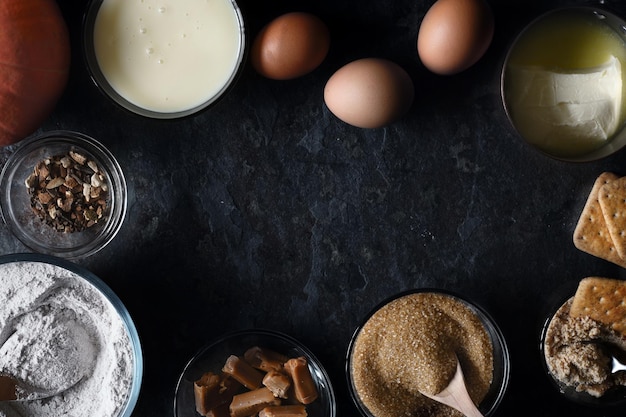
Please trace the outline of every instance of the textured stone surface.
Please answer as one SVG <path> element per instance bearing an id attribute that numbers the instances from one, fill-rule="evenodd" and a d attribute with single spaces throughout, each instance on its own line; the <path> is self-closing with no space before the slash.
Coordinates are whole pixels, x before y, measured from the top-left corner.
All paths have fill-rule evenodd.
<path id="1" fill-rule="evenodd" d="M 386 298 L 401 291 L 419 287 L 449 288 L 479 301 L 500 323 L 511 350 L 512 378 L 506 398 L 496 416 L 608 416 L 563 402 L 545 377 L 538 350 L 541 325 L 554 300 L 588 274 L 623 278 L 623 269 L 576 250 L 571 240 L 575 224 L 597 174 L 608 170 L 626 176 L 624 152 L 599 162 L 577 165 L 550 160 L 522 144 L 510 129 L 499 99 L 499 72 L 506 49 L 520 27 L 543 10 L 565 2 L 492 1 L 497 24 L 494 42 L 481 62 L 463 73 L 446 77 L 429 74 L 419 63 L 414 45 L 420 21 L 431 2 L 412 0 L 378 1 L 364 0 L 240 1 L 248 26 L 249 40 L 265 22 L 284 11 L 305 10 L 318 14 L 331 27 L 332 45 L 328 59 L 313 73 L 297 80 L 280 82 L 263 79 L 247 66 L 236 86 L 218 105 L 195 117 L 169 123 L 142 119 L 116 108 L 90 83 L 81 52 L 81 17 L 86 1 L 60 1 L 72 33 L 74 60 L 68 90 L 42 130 L 65 129 L 81 131 L 105 143 L 118 158 L 129 184 L 129 211 L 124 227 L 111 245 L 90 258 L 79 261 L 107 282 L 125 303 L 137 325 L 145 353 L 145 379 L 134 417 L 170 416 L 176 379 L 190 357 L 206 342 L 229 330 L 261 326 L 285 332 L 303 341 L 328 367 L 338 398 L 338 415 L 358 415 L 348 395 L 343 360 L 352 332 L 370 310 Z M 409 72 L 416 86 L 416 100 L 409 114 L 394 125 L 374 130 L 355 129 L 337 120 L 322 103 L 323 86 L 330 75 L 344 63 L 367 55 L 394 59 Z M 0 228 L 1 253 L 26 251 L 2 224 Z M 11 147 L 1 150 L 2 161 L 13 151 Z"/>

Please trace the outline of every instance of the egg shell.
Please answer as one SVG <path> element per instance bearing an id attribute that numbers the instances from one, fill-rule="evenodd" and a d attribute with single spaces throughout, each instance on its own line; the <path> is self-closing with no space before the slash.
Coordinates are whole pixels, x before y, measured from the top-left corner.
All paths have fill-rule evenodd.
<path id="1" fill-rule="evenodd" d="M 364 128 L 376 128 L 385 126 L 395 121 L 407 113 L 413 103 L 414 95 L 414 86 L 411 78 L 407 72 L 397 64 L 389 60 L 377 58 L 363 58 L 349 63 L 337 70 L 328 80 L 324 89 L 324 98 L 326 106 L 339 119 L 353 126 Z"/>
<path id="2" fill-rule="evenodd" d="M 315 15 L 303 12 L 290 12 L 277 17 L 260 30 L 255 39 L 251 48 L 251 62 L 255 70 L 262 75 L 270 79 L 281 80 L 293 79 L 309 73 L 315 69 L 323 62 L 330 48 L 330 32 L 325 23 Z"/>
<path id="3" fill-rule="evenodd" d="M 494 32 L 494 18 L 490 7 L 485 0 L 438 0 L 433 4 L 424 17 L 419 29 L 417 43 L 418 54 L 423 64 L 431 71 L 438 74 L 449 75 L 461 72 L 475 64 L 485 53 L 492 41 Z"/>

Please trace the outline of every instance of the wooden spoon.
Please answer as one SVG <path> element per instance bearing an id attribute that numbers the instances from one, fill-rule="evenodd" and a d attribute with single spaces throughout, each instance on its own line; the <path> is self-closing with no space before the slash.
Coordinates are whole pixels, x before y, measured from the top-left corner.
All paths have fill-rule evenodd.
<path id="1" fill-rule="evenodd" d="M 8 376 L 0 375 L 0 401 L 9 401 L 17 399 L 16 390 L 17 390 L 18 382 L 13 378 Z"/>
<path id="2" fill-rule="evenodd" d="M 57 395 L 67 389 L 69 387 L 61 387 L 58 389 L 47 390 L 41 389 L 33 389 L 22 383 L 12 376 L 3 373 L 0 377 L 0 403 L 6 401 L 30 401 L 42 399 Z"/>
<path id="3" fill-rule="evenodd" d="M 15 330 L 6 337 L 0 338 L 0 360 L 0 401 L 30 401 L 42 399 L 57 395 L 75 386 L 88 374 L 96 357 L 96 349 L 86 329 L 78 324 L 73 320 L 64 320 L 54 324 L 49 330 L 40 334 L 29 334 L 23 331 Z M 44 363 L 40 360 L 26 360 L 22 356 L 26 352 L 50 352 L 54 345 L 54 354 L 48 354 Z M 63 340 L 72 340 L 74 343 L 58 343 L 59 337 Z M 34 380 L 25 379 L 19 375 L 32 375 Z M 37 326 L 43 326 L 47 329 L 49 325 L 41 323 Z"/>
<path id="4" fill-rule="evenodd" d="M 457 365 L 455 374 L 449 383 L 440 393 L 433 395 L 422 392 L 422 394 L 434 400 L 447 405 L 456 409 L 462 413 L 467 417 L 485 417 L 477 408 L 471 399 L 467 391 L 460 363 L 457 357 Z"/>

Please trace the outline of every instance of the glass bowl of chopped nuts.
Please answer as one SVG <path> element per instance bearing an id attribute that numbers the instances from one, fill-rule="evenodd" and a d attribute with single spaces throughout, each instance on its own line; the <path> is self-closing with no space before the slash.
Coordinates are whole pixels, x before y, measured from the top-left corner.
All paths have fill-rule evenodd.
<path id="1" fill-rule="evenodd" d="M 174 402 L 174 417 L 198 417 L 198 415 L 218 417 L 246 417 L 255 415 L 259 417 L 336 417 L 336 407 L 334 391 L 329 377 L 321 363 L 308 348 L 292 337 L 277 331 L 266 329 L 249 329 L 230 332 L 215 339 L 199 350 L 186 365 L 177 384 Z"/>
<path id="2" fill-rule="evenodd" d="M 108 244 L 121 228 L 127 209 L 127 191 L 124 175 L 114 156 L 98 141 L 81 133 L 69 131 L 50 131 L 24 140 L 6 162 L 0 175 L 0 212 L 4 221 L 11 231 L 22 243 L 35 252 L 73 259 L 89 256 L 97 252 Z"/>

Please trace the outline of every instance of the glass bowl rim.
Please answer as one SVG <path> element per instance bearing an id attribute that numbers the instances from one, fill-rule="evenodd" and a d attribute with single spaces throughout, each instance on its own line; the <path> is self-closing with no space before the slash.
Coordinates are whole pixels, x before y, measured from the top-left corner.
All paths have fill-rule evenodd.
<path id="1" fill-rule="evenodd" d="M 92 137 L 80 132 L 69 130 L 52 130 L 39 133 L 29 137 L 18 143 L 16 149 L 7 159 L 0 173 L 0 216 L 14 236 L 30 249 L 40 253 L 71 259 L 77 259 L 90 256 L 100 251 L 112 241 L 121 229 L 126 217 L 128 205 L 128 190 L 124 173 L 119 163 L 113 154 L 104 144 Z M 115 188 L 108 193 L 111 205 L 108 215 L 100 231 L 95 238 L 87 243 L 66 248 L 53 248 L 32 237 L 28 232 L 24 231 L 20 224 L 13 215 L 12 203 L 7 195 L 14 186 L 14 182 L 11 177 L 16 170 L 20 168 L 23 159 L 42 148 L 56 145 L 69 148 L 73 146 L 84 151 L 93 157 L 101 168 L 106 171 L 110 186 Z"/>
<path id="2" fill-rule="evenodd" d="M 178 416 L 177 410 L 178 402 L 178 393 L 182 385 L 185 381 L 185 376 L 188 371 L 200 357 L 212 349 L 229 340 L 247 336 L 257 336 L 274 338 L 281 342 L 292 345 L 305 354 L 314 363 L 316 367 L 321 373 L 326 387 L 325 391 L 328 397 L 328 405 L 331 413 L 327 417 L 336 417 L 336 397 L 330 376 L 320 360 L 315 356 L 311 350 L 297 339 L 283 332 L 266 328 L 245 328 L 247 329 L 232 330 L 215 337 L 210 340 L 197 350 L 186 363 L 177 381 L 174 395 L 173 412 L 173 416 Z"/>
<path id="3" fill-rule="evenodd" d="M 498 344 L 503 367 L 502 372 L 502 381 L 497 390 L 493 392 L 493 402 L 485 413 L 485 417 L 490 417 L 495 413 L 504 398 L 510 381 L 511 361 L 508 345 L 500 327 L 488 311 L 477 302 L 473 301 L 457 292 L 441 288 L 429 287 L 422 287 L 405 290 L 387 297 L 372 307 L 352 333 L 345 357 L 345 373 L 349 393 L 353 403 L 363 417 L 375 417 L 361 401 L 352 381 L 351 372 L 352 352 L 358 336 L 363 327 L 376 312 L 386 305 L 403 297 L 415 294 L 426 293 L 438 294 L 450 297 L 460 302 L 475 313 L 485 327 L 493 344 Z M 497 352 L 496 346 L 493 346 L 495 356 Z"/>
<path id="4" fill-rule="evenodd" d="M 134 322 L 129 312 L 117 294 L 100 278 L 89 270 L 68 260 L 51 255 L 44 254 L 24 253 L 16 253 L 14 254 L 0 255 L 0 264 L 17 263 L 21 262 L 42 263 L 56 266 L 71 272 L 85 281 L 96 289 L 104 298 L 110 302 L 122 321 L 127 331 L 133 354 L 133 365 L 132 386 L 129 392 L 126 404 L 120 411 L 120 414 L 116 417 L 131 417 L 139 397 L 143 376 L 144 369 L 142 347 L 138 332 Z"/>

